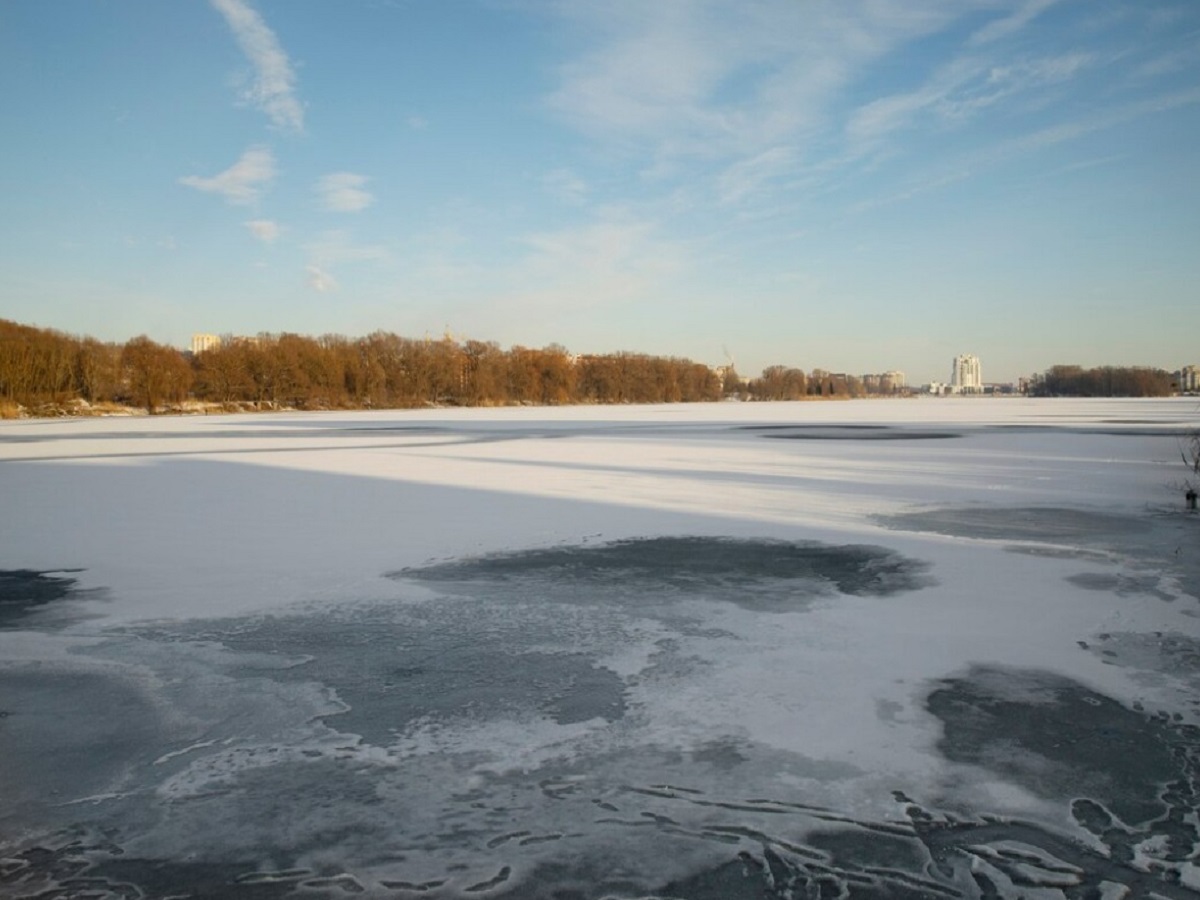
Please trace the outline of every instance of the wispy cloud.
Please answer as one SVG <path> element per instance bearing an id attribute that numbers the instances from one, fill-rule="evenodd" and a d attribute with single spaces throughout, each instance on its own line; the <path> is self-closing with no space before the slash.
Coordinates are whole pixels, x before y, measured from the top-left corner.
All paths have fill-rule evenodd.
<path id="1" fill-rule="evenodd" d="M 245 151 L 240 159 L 227 169 L 211 177 L 187 176 L 180 179 L 180 183 L 198 190 L 223 196 L 227 202 L 237 205 L 250 205 L 258 199 L 264 187 L 272 181 L 275 175 L 275 161 L 270 149 L 263 146 L 254 146 Z"/>
<path id="2" fill-rule="evenodd" d="M 275 126 L 296 131 L 302 130 L 304 125 L 304 110 L 295 93 L 295 75 L 289 59 L 272 30 L 267 25 L 259 13 L 242 0 L 211 0 L 212 5 L 222 14 L 232 31 L 237 42 L 253 66 L 256 73 L 252 85 L 247 89 L 245 99 L 265 112 Z"/>
<path id="3" fill-rule="evenodd" d="M 320 267 L 311 263 L 306 268 L 306 277 L 308 286 L 319 293 L 327 293 L 337 290 L 338 284 L 334 278 Z"/>
<path id="4" fill-rule="evenodd" d="M 1025 153 L 1077 139 L 1085 135 L 1115 127 L 1149 116 L 1161 114 L 1183 108 L 1200 105 L 1200 87 L 1193 87 L 1142 99 L 1083 118 L 1061 123 L 1004 141 L 992 151 L 992 155 L 999 158 Z"/>
<path id="5" fill-rule="evenodd" d="M 921 195 L 939 190 L 966 180 L 972 175 L 972 170 L 964 164 L 952 170 L 940 172 L 912 180 L 892 193 L 882 196 L 873 197 L 853 204 L 847 211 L 850 215 L 858 215 L 891 205 L 905 203 Z"/>
<path id="6" fill-rule="evenodd" d="M 688 243 L 667 235 L 661 224 L 630 209 L 609 208 L 572 226 L 528 233 L 514 239 L 514 252 L 497 265 L 481 265 L 459 246 L 446 247 L 436 270 L 423 272 L 451 302 L 453 316 L 472 323 L 471 330 L 531 346 L 560 339 L 565 331 L 585 329 L 591 349 L 608 349 L 636 342 L 628 329 L 628 310 L 634 305 L 645 304 L 644 313 L 665 300 L 673 279 L 690 269 Z M 418 267 L 428 266 L 424 252 L 416 261 Z"/>
<path id="7" fill-rule="evenodd" d="M 379 244 L 360 244 L 355 242 L 350 234 L 342 230 L 329 230 L 322 233 L 313 240 L 304 245 L 304 249 L 318 265 L 327 266 L 350 262 L 380 261 L 389 258 L 389 251 Z"/>
<path id="8" fill-rule="evenodd" d="M 1005 16 L 992 22 L 975 32 L 971 38 L 971 42 L 976 45 L 990 43 L 1009 36 L 1019 31 L 1047 10 L 1062 0 L 1024 0 L 1016 10 Z"/>
<path id="9" fill-rule="evenodd" d="M 1123 126 L 1146 117 L 1200 105 L 1200 88 L 1189 88 L 1131 102 L 1120 106 L 1009 137 L 975 152 L 944 162 L 923 174 L 892 194 L 863 201 L 850 208 L 851 214 L 860 214 L 882 206 L 909 201 L 920 195 L 963 181 L 1011 160 L 1037 153 L 1042 150 L 1075 141 L 1092 134 Z M 1068 171 L 1110 164 L 1122 157 L 1112 155 L 1081 160 L 1066 166 L 1057 166 L 1046 175 L 1060 175 Z"/>
<path id="10" fill-rule="evenodd" d="M 256 219 L 247 221 L 243 223 L 252 234 L 258 239 L 267 244 L 273 243 L 280 236 L 280 227 L 274 220 Z"/>
<path id="11" fill-rule="evenodd" d="M 615 220 L 598 222 L 572 229 L 529 235 L 522 240 L 532 251 L 529 261 L 531 266 L 548 272 L 600 271 L 615 272 L 630 272 L 643 269 L 651 262 L 640 253 L 652 228 L 647 222 Z"/>
<path id="12" fill-rule="evenodd" d="M 653 222 L 617 211 L 606 211 L 589 223 L 561 230 L 531 234 L 519 239 L 528 252 L 508 273 L 511 289 L 510 300 L 527 312 L 542 308 L 548 313 L 562 315 L 574 310 L 651 297 L 663 279 L 682 268 L 685 252 L 681 245 L 662 236 Z"/>
<path id="13" fill-rule="evenodd" d="M 547 173 L 542 179 L 542 185 L 549 194 L 562 202 L 575 206 L 582 205 L 586 200 L 589 192 L 586 182 L 570 169 L 560 168 Z"/>
<path id="14" fill-rule="evenodd" d="M 1136 78 L 1152 79 L 1195 68 L 1200 60 L 1200 40 L 1193 39 L 1188 47 L 1171 52 L 1158 55 L 1144 62 L 1133 71 Z"/>
<path id="15" fill-rule="evenodd" d="M 362 188 L 369 181 L 365 176 L 347 172 L 339 172 L 324 176 L 318 183 L 316 189 L 326 209 L 339 212 L 359 212 L 374 202 L 374 196 Z"/>
<path id="16" fill-rule="evenodd" d="M 350 234 L 341 230 L 330 230 L 322 233 L 313 240 L 305 244 L 303 248 L 309 260 L 306 269 L 309 286 L 319 292 L 329 292 L 339 289 L 339 283 L 330 269 L 347 264 L 370 262 L 382 262 L 391 258 L 387 248 L 377 244 L 369 245 L 355 243 Z"/>
<path id="17" fill-rule="evenodd" d="M 869 143 L 886 135 L 918 124 L 924 115 L 944 124 L 960 123 L 1005 100 L 1039 88 L 1068 81 L 1097 62 L 1096 54 L 1076 51 L 1050 57 L 1014 60 L 996 63 L 988 56 L 968 55 L 953 60 L 934 73 L 925 84 L 913 91 L 877 98 L 851 113 L 845 130 L 853 143 Z"/>
<path id="18" fill-rule="evenodd" d="M 1069 173 L 1105 166 L 1110 166 L 1128 159 L 1128 154 L 1111 154 L 1103 156 L 1081 159 L 1048 171 L 1042 177 L 1053 179 Z"/>
<path id="19" fill-rule="evenodd" d="M 770 148 L 752 157 L 738 161 L 721 174 L 718 180 L 718 190 L 719 202 L 725 205 L 737 204 L 765 190 L 778 178 L 794 170 L 797 163 L 795 149 L 786 146 Z"/>

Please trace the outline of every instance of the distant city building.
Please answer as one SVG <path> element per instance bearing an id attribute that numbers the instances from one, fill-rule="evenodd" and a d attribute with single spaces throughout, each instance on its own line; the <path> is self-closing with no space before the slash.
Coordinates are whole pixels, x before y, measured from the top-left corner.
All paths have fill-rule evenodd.
<path id="1" fill-rule="evenodd" d="M 1189 365 L 1183 367 L 1177 374 L 1178 391 L 1186 393 L 1193 393 L 1200 392 L 1200 366 L 1194 365 Z"/>
<path id="2" fill-rule="evenodd" d="M 964 354 L 953 359 L 950 387 L 953 393 L 979 393 L 983 391 L 983 385 L 980 360 L 976 355 Z"/>
<path id="3" fill-rule="evenodd" d="M 894 370 L 879 374 L 864 374 L 861 379 L 864 390 L 869 394 L 892 394 L 905 392 L 907 386 L 904 372 Z"/>
<path id="4" fill-rule="evenodd" d="M 206 351 L 218 348 L 221 343 L 221 339 L 218 335 L 203 333 L 193 333 L 191 343 L 191 352 L 194 354 L 199 354 Z"/>

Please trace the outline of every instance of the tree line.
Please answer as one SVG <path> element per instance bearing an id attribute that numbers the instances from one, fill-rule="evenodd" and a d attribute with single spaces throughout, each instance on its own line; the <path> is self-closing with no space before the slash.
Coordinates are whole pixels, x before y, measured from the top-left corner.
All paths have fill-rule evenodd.
<path id="1" fill-rule="evenodd" d="M 1160 397 L 1173 395 L 1179 389 L 1173 375 L 1161 369 L 1138 367 L 1117 367 L 1105 366 L 1086 369 L 1077 365 L 1055 365 L 1033 380 L 1028 392 L 1034 396 L 1063 397 Z"/>
<path id="2" fill-rule="evenodd" d="M 241 338 L 226 335 L 217 346 L 193 355 L 139 336 L 119 345 L 0 319 L 0 403 L 45 411 L 83 403 L 137 406 L 153 411 L 193 400 L 230 407 L 318 409 L 349 408 L 398 408 L 437 405 L 474 406 L 701 402 L 736 396 L 748 400 L 795 400 L 813 397 L 857 397 L 880 391 L 856 377 L 777 366 L 767 367 L 758 379 L 742 380 L 731 366 L 717 370 L 691 360 L 627 352 L 574 357 L 558 344 L 539 349 L 516 346 L 504 351 L 496 343 L 471 340 L 408 338 L 380 331 L 355 339 L 332 334 L 316 338 L 287 333 Z"/>
<path id="3" fill-rule="evenodd" d="M 152 411 L 191 399 L 230 406 L 251 405 L 257 408 L 395 408 L 434 405 L 471 405 L 695 402 L 721 399 L 725 387 L 720 373 L 690 360 L 629 353 L 573 357 L 561 346 L 501 349 L 497 344 L 473 340 L 413 339 L 379 331 L 357 340 L 334 335 L 315 338 L 294 334 L 264 334 L 251 338 L 226 337 L 218 346 L 195 355 L 138 336 L 120 345 L 0 320 L 0 401 L 30 409 L 72 403 L 137 405 Z"/>

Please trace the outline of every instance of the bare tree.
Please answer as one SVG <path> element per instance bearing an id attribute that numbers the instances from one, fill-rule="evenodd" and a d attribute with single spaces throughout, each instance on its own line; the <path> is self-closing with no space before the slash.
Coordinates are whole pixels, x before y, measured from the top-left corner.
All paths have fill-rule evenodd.
<path id="1" fill-rule="evenodd" d="M 159 344 L 143 335 L 127 341 L 121 353 L 121 360 L 131 397 L 152 415 L 163 402 L 183 400 L 191 387 L 192 373 L 191 369 L 178 350 L 171 347 Z"/>

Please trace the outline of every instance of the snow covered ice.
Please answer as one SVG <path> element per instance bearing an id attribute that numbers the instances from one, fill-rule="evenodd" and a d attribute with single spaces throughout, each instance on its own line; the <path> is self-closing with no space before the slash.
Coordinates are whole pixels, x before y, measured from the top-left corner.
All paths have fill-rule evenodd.
<path id="1" fill-rule="evenodd" d="M 1200 897 L 1200 518 L 1183 512 L 1179 437 L 1197 421 L 1195 401 L 971 400 L 476 410 L 4 422 L 0 433 L 0 895 L 69 897 L 780 898 Z"/>

